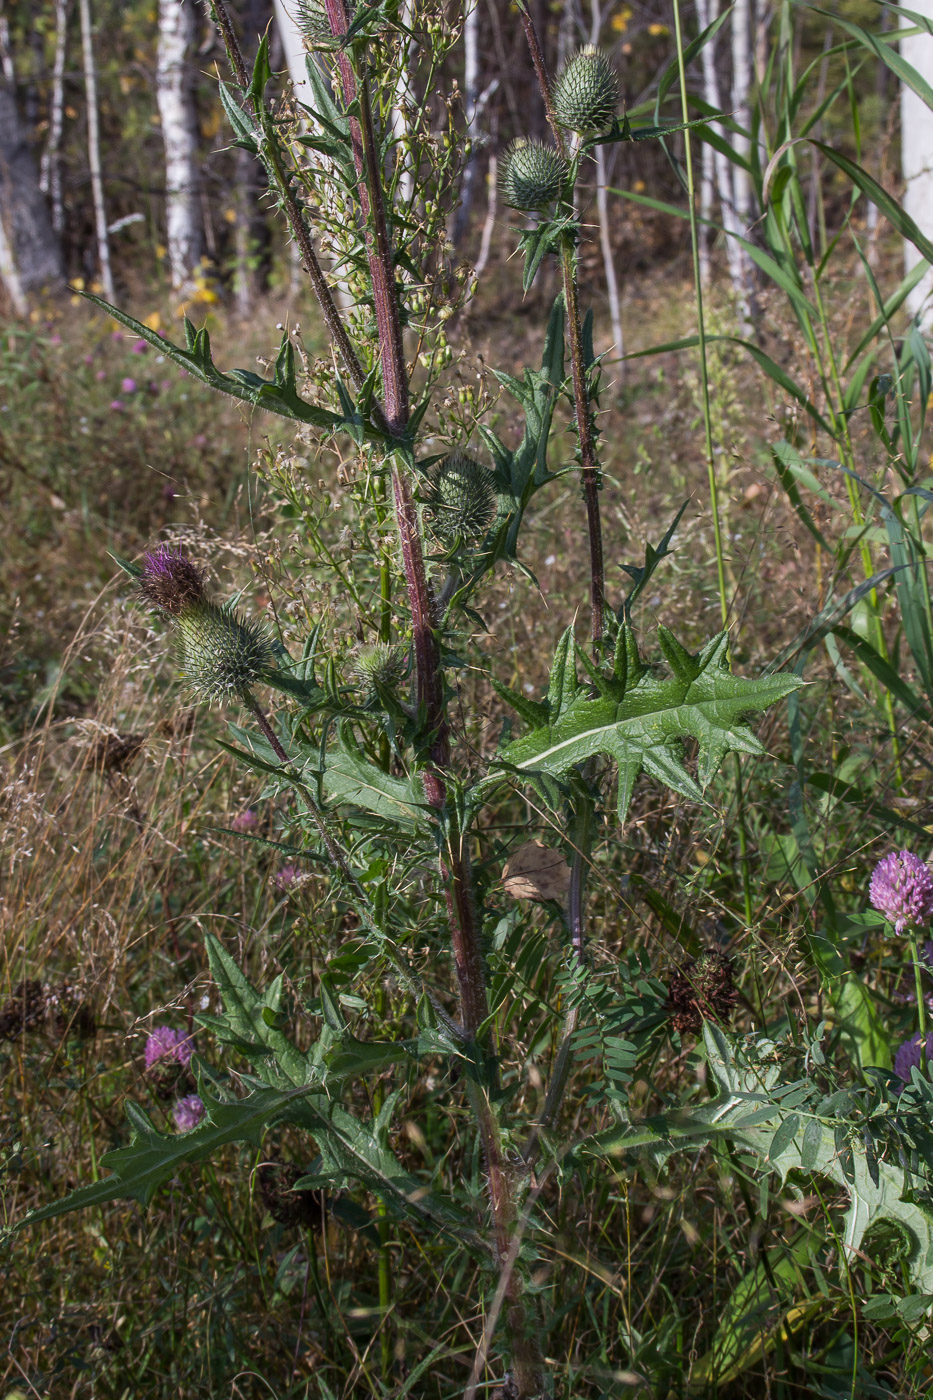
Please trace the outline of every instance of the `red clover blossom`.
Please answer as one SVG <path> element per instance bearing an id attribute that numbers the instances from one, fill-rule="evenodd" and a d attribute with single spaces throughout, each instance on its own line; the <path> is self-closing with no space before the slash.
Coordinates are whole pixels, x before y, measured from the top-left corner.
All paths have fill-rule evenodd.
<path id="1" fill-rule="evenodd" d="M 205 1106 L 201 1098 L 196 1094 L 190 1094 L 180 1099 L 174 1104 L 172 1112 L 175 1123 L 180 1132 L 188 1132 L 197 1127 L 204 1117 L 206 1112 Z"/>
<path id="2" fill-rule="evenodd" d="M 156 1026 L 147 1039 L 144 1051 L 145 1065 L 148 1071 L 159 1061 L 174 1061 L 186 1068 L 190 1063 L 193 1048 L 191 1037 L 166 1025 Z"/>
<path id="3" fill-rule="evenodd" d="M 933 875 L 925 862 L 907 850 L 896 853 L 890 853 L 877 864 L 871 877 L 869 891 L 871 904 L 891 922 L 899 935 L 909 929 L 925 927 L 933 921 Z"/>

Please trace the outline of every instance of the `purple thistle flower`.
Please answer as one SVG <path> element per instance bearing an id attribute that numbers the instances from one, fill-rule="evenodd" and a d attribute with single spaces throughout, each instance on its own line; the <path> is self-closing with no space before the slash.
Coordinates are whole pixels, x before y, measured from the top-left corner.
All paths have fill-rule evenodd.
<path id="1" fill-rule="evenodd" d="M 165 1060 L 174 1061 L 183 1067 L 188 1067 L 192 1054 L 192 1041 L 190 1036 L 164 1025 L 155 1027 L 147 1039 L 144 1051 L 145 1064 L 148 1071 L 158 1062 Z"/>
<path id="2" fill-rule="evenodd" d="M 109 406 L 111 411 L 118 412 L 122 411 L 125 406 L 122 400 L 118 399 L 115 399 L 111 401 Z"/>
<path id="3" fill-rule="evenodd" d="M 184 551 L 163 544 L 143 557 L 143 575 L 138 580 L 139 592 L 147 603 L 176 618 L 187 608 L 205 601 L 204 578 L 202 571 L 195 565 Z"/>
<path id="4" fill-rule="evenodd" d="M 190 1094 L 176 1101 L 172 1110 L 175 1123 L 180 1132 L 188 1132 L 197 1127 L 204 1117 L 206 1112 L 205 1106 L 201 1098 L 196 1094 Z"/>
<path id="5" fill-rule="evenodd" d="M 143 340 L 137 340 L 131 348 L 132 353 L 141 355 L 147 353 L 148 347 L 147 342 Z"/>
<path id="6" fill-rule="evenodd" d="M 876 866 L 870 880 L 869 895 L 872 906 L 886 917 L 894 926 L 896 933 L 900 934 L 909 928 L 916 929 L 928 925 L 933 919 L 933 875 L 923 860 L 906 850 L 885 856 Z"/>
<path id="7" fill-rule="evenodd" d="M 905 1085 L 910 1081 L 912 1068 L 920 1066 L 920 1055 L 921 1039 L 918 1033 L 902 1044 L 895 1055 L 894 1064 L 894 1071 Z M 927 1058 L 928 1064 L 933 1063 L 933 1031 L 927 1034 Z"/>
<path id="8" fill-rule="evenodd" d="M 258 818 L 256 813 L 253 809 L 247 808 L 240 812 L 232 821 L 232 829 L 236 832 L 248 832 L 254 828 L 258 823 Z"/>
<path id="9" fill-rule="evenodd" d="M 137 386 L 135 379 L 128 377 L 124 377 L 121 382 L 121 391 L 126 394 L 130 395 L 136 392 Z"/>

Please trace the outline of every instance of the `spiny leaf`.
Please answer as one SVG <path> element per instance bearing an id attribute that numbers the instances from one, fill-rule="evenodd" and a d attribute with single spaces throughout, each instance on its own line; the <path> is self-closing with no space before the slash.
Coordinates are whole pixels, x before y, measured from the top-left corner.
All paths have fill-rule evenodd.
<path id="1" fill-rule="evenodd" d="M 801 678 L 791 675 L 768 675 L 749 680 L 733 675 L 728 662 L 726 632 L 712 639 L 696 657 L 685 650 L 665 628 L 660 631 L 661 645 L 675 675 L 660 680 L 641 663 L 630 628 L 625 628 L 625 678 L 614 680 L 612 693 L 593 698 L 589 689 L 578 686 L 570 647 L 571 637 L 565 632 L 555 654 L 547 700 L 547 720 L 532 727 L 529 733 L 505 746 L 495 760 L 504 769 L 520 775 L 558 777 L 600 753 L 617 760 L 619 821 L 625 821 L 635 782 L 642 771 L 684 796 L 697 801 L 729 751 L 758 754 L 764 750 L 743 719 L 746 715 L 765 709 L 801 686 Z M 682 741 L 690 736 L 699 744 L 696 781 L 681 760 Z M 481 786 L 496 780 L 494 772 Z"/>

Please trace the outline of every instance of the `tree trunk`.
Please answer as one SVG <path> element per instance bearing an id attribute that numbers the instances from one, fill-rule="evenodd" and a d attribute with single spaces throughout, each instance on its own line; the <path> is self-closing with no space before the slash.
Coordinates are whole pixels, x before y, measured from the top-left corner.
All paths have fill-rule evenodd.
<path id="1" fill-rule="evenodd" d="M 732 58 L 733 68 L 732 91 L 732 113 L 743 134 L 733 136 L 733 146 L 737 155 L 747 160 L 751 151 L 750 129 L 751 123 L 749 96 L 752 73 L 751 33 L 751 0 L 734 0 L 732 20 Z M 740 165 L 733 166 L 733 184 L 736 218 L 745 233 L 752 220 L 752 191 L 748 174 Z"/>
<path id="2" fill-rule="evenodd" d="M 90 0 L 79 0 L 79 8 L 82 38 L 83 65 L 86 94 L 89 167 L 94 211 L 99 265 L 105 298 L 112 304 L 116 299 L 111 266 L 107 219 L 104 200 L 100 150 L 99 119 L 96 72 L 94 56 Z"/>
<path id="3" fill-rule="evenodd" d="M 61 142 L 63 127 L 64 97 L 64 75 L 67 46 L 67 31 L 69 8 L 68 0 L 55 0 L 56 39 L 49 113 L 49 130 L 46 148 L 42 158 L 40 183 L 42 190 L 50 197 L 52 228 L 59 236 L 64 228 L 64 215 L 61 172 Z"/>
<path id="4" fill-rule="evenodd" d="M 905 189 L 903 204 L 908 214 L 928 237 L 933 237 L 933 111 L 903 82 L 901 88 L 901 163 Z M 900 39 L 900 54 L 929 84 L 933 82 L 933 34 L 921 33 Z M 907 305 L 912 314 L 918 316 L 925 331 L 933 332 L 933 306 L 930 301 L 933 290 L 933 268 L 929 270 L 910 294 Z M 909 273 L 923 257 L 912 243 L 904 242 L 905 271 Z M 904 20 L 904 27 L 910 27 L 910 20 Z"/>
<path id="5" fill-rule="evenodd" d="M 480 0 L 466 0 L 463 29 L 464 65 L 463 107 L 465 120 L 465 134 L 471 143 L 471 149 L 463 167 L 460 194 L 460 204 L 455 214 L 452 229 L 452 242 L 459 247 L 468 228 L 478 172 L 478 150 L 476 124 L 476 115 L 480 89 Z"/>
<path id="6" fill-rule="evenodd" d="M 199 132 L 190 56 L 197 42 L 197 15 L 193 0 L 160 0 L 157 66 L 157 97 L 165 154 L 167 243 L 172 286 L 177 290 L 189 283 L 193 272 L 204 256 L 204 237 L 201 218 L 200 170 L 198 156 Z"/>
<path id="7" fill-rule="evenodd" d="M 3 227 L 0 243 L 0 274 L 13 305 L 20 314 L 26 309 L 28 293 L 45 288 L 54 289 L 64 280 L 60 245 L 54 233 L 24 129 L 20 121 L 12 85 L 4 79 L 0 81 L 0 217 Z"/>
<path id="8" fill-rule="evenodd" d="M 732 166 L 726 154 L 716 151 L 714 157 L 715 182 L 720 202 L 723 227 L 726 233 L 726 251 L 731 281 L 736 299 L 739 322 L 744 334 L 750 333 L 752 329 L 748 295 L 749 288 L 748 259 L 733 235 L 746 233 L 739 223 L 736 211 Z M 702 49 L 702 60 L 704 80 L 704 99 L 716 110 L 721 110 L 713 44 L 708 42 Z M 718 0 L 697 0 L 697 15 L 701 30 L 705 30 L 718 14 Z M 719 126 L 719 134 L 726 135 Z"/>

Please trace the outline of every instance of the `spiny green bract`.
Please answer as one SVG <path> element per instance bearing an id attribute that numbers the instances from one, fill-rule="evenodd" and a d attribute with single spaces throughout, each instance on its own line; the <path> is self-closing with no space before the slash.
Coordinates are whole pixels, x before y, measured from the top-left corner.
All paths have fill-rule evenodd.
<path id="1" fill-rule="evenodd" d="M 429 499 L 433 528 L 441 539 L 452 542 L 459 537 L 466 541 L 474 541 L 483 536 L 494 518 L 497 501 L 493 475 L 488 469 L 463 452 L 455 449 L 431 471 Z"/>
<path id="2" fill-rule="evenodd" d="M 234 612 L 203 601 L 185 609 L 177 618 L 177 632 L 180 643 L 183 677 L 195 698 L 209 703 L 239 696 L 260 680 L 271 659 L 270 643 L 258 626 L 242 619 Z"/>
<path id="3" fill-rule="evenodd" d="M 559 197 L 568 172 L 566 163 L 556 149 L 535 141 L 519 138 L 511 144 L 506 153 L 501 186 L 504 202 L 514 208 L 527 211 L 541 209 L 556 201 Z"/>
<path id="4" fill-rule="evenodd" d="M 581 134 L 602 130 L 615 117 L 621 98 L 618 79 L 608 60 L 593 46 L 586 46 L 567 62 L 559 75 L 554 88 L 554 110 L 560 125 Z"/>
<path id="5" fill-rule="evenodd" d="M 305 39 L 312 44 L 332 39 L 332 30 L 323 0 L 297 0 L 295 13 L 298 25 Z M 352 23 L 355 6 L 352 0 L 348 0 L 346 7 L 349 19 Z"/>
<path id="6" fill-rule="evenodd" d="M 371 689 L 380 686 L 391 690 L 401 682 L 405 671 L 405 656 L 401 649 L 388 643 L 376 643 L 361 649 L 353 659 L 353 670 L 358 680 Z"/>

